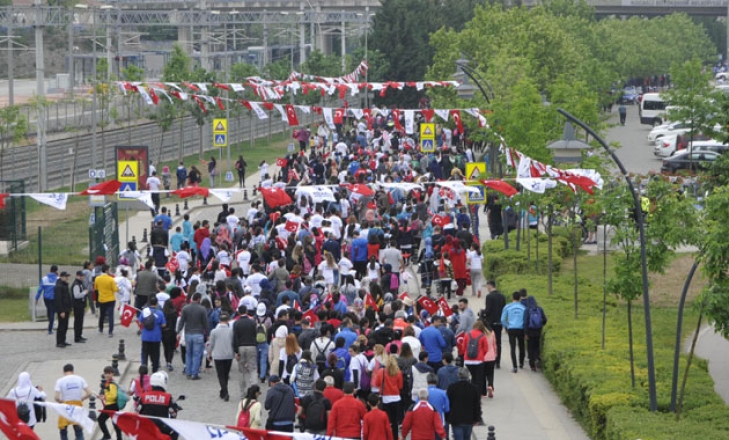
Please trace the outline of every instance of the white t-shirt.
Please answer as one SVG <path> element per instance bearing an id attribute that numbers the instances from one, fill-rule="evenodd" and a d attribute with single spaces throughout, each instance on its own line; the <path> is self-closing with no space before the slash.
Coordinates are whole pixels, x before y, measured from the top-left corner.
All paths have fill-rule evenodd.
<path id="1" fill-rule="evenodd" d="M 287 372 L 286 367 L 287 356 L 285 347 L 284 347 L 280 349 L 279 356 L 279 360 L 283 361 L 284 363 L 284 367 L 282 371 L 281 372 L 281 378 L 284 379 L 288 378 L 290 374 Z M 300 348 L 299 351 L 295 353 L 297 360 L 297 364 L 301 357 L 301 356 L 303 352 Z"/>
<path id="2" fill-rule="evenodd" d="M 249 310 L 256 310 L 256 309 L 258 305 L 258 301 L 251 295 L 246 295 L 241 298 L 240 303 L 241 305 L 245 305 L 248 311 Z"/>
<path id="3" fill-rule="evenodd" d="M 235 230 L 239 221 L 238 217 L 232 214 L 226 217 L 226 221 L 231 231 L 231 232 L 235 232 Z"/>
<path id="4" fill-rule="evenodd" d="M 309 224 L 311 227 L 315 227 L 318 229 L 322 228 L 321 227 L 322 221 L 324 220 L 323 216 L 317 213 L 310 217 Z"/>
<path id="5" fill-rule="evenodd" d="M 348 152 L 348 148 L 345 142 L 340 142 L 336 144 L 335 148 L 336 152 L 343 156 L 347 154 Z"/>
<path id="6" fill-rule="evenodd" d="M 330 285 L 334 283 L 334 271 L 337 267 L 329 267 L 326 260 L 320 263 L 318 267 L 319 271 L 322 275 L 324 277 L 325 283 Z"/>
<path id="7" fill-rule="evenodd" d="M 259 211 L 255 208 L 251 208 L 248 210 L 247 217 L 249 223 L 253 223 L 253 221 L 258 212 Z"/>
<path id="8" fill-rule="evenodd" d="M 147 179 L 147 186 L 150 191 L 157 191 L 159 190 L 161 186 L 161 182 L 159 178 L 155 176 L 149 176 Z"/>
<path id="9" fill-rule="evenodd" d="M 348 258 L 342 257 L 339 262 L 339 266 L 340 276 L 350 275 L 350 271 L 353 267 L 353 264 Z"/>
<path id="10" fill-rule="evenodd" d="M 470 261 L 470 270 L 475 270 L 479 271 L 482 270 L 483 255 L 478 255 L 477 251 L 468 250 L 467 253 L 467 257 Z"/>
<path id="11" fill-rule="evenodd" d="M 246 280 L 245 285 L 249 286 L 252 291 L 252 295 L 257 298 L 261 292 L 260 282 L 268 277 L 260 273 L 256 273 L 250 275 Z"/>
<path id="12" fill-rule="evenodd" d="M 60 393 L 60 398 L 62 402 L 73 401 L 81 401 L 83 397 L 86 393 L 85 389 L 88 388 L 88 384 L 81 376 L 73 375 L 65 375 L 56 381 L 54 391 Z"/>
<path id="13" fill-rule="evenodd" d="M 371 269 L 371 265 L 369 261 L 367 264 L 367 277 L 371 280 L 378 280 L 379 278 L 381 265 L 377 262 L 375 262 L 375 269 Z"/>
<path id="14" fill-rule="evenodd" d="M 422 346 L 420 342 L 416 337 L 411 336 L 407 336 L 402 338 L 402 343 L 408 343 L 412 349 L 413 355 L 416 359 L 419 359 L 419 354 L 421 350 Z"/>
<path id="15" fill-rule="evenodd" d="M 366 357 L 363 353 L 359 353 L 351 359 L 349 367 L 350 371 L 350 376 L 354 382 L 354 371 L 359 371 L 359 379 L 358 383 L 355 383 L 355 388 L 360 390 L 362 378 L 368 366 L 368 361 Z"/>
<path id="16" fill-rule="evenodd" d="M 237 253 L 236 259 L 238 267 L 242 269 L 243 272 L 247 277 L 250 272 L 250 268 L 251 254 L 248 250 L 242 250 Z"/>
<path id="17" fill-rule="evenodd" d="M 338 216 L 332 215 L 329 218 L 330 221 L 333 229 L 334 234 L 336 238 L 337 239 L 341 238 L 341 233 L 343 225 L 342 221 Z"/>
<path id="18" fill-rule="evenodd" d="M 116 278 L 116 282 L 118 289 L 117 296 L 117 300 L 121 302 L 126 302 L 130 301 L 132 290 L 132 285 L 130 280 L 125 277 L 120 276 Z"/>
<path id="19" fill-rule="evenodd" d="M 180 271 L 184 273 L 188 270 L 190 261 L 192 259 L 190 255 L 187 251 L 180 251 L 176 253 L 176 257 L 178 262 Z"/>
<path id="20" fill-rule="evenodd" d="M 217 256 L 220 265 L 224 265 L 228 267 L 232 266 L 231 265 L 231 260 L 230 256 L 228 252 L 224 250 L 222 250 L 218 252 Z"/>

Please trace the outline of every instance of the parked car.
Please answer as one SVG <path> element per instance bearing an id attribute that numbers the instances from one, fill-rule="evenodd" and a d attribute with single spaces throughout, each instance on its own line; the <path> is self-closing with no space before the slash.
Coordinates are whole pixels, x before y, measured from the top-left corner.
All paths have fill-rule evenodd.
<path id="1" fill-rule="evenodd" d="M 723 154 L 729 150 L 729 146 L 724 143 L 713 140 L 709 140 L 707 141 L 695 141 L 691 143 L 689 150 L 695 152 L 707 151 L 714 152 L 719 154 Z"/>
<path id="2" fill-rule="evenodd" d="M 638 98 L 640 95 L 640 91 L 634 87 L 625 87 L 622 92 L 618 99 L 618 104 L 634 104 L 638 103 Z"/>
<path id="3" fill-rule="evenodd" d="M 679 136 L 675 134 L 673 135 L 668 135 L 660 138 L 655 141 L 654 151 L 654 155 L 660 157 L 668 157 L 676 152 L 677 141 Z"/>
<path id="4" fill-rule="evenodd" d="M 676 134 L 688 132 L 690 128 L 689 124 L 684 122 L 674 122 L 665 124 L 655 127 L 650 131 L 648 135 L 648 139 L 650 142 L 654 142 L 658 139 L 664 136 L 671 134 Z"/>
<path id="5" fill-rule="evenodd" d="M 699 151 L 695 152 L 683 151 L 668 158 L 663 161 L 661 170 L 662 174 L 669 175 L 673 175 L 682 170 L 687 174 L 693 174 L 700 170 L 705 170 L 709 168 L 711 163 L 717 160 L 720 154 L 710 151 Z"/>
<path id="6" fill-rule="evenodd" d="M 696 141 L 706 141 L 711 140 L 710 136 L 702 133 L 698 133 L 693 135 L 687 133 L 683 133 L 676 136 L 676 142 L 674 151 L 670 154 L 684 150 L 688 149 L 690 143 Z"/>

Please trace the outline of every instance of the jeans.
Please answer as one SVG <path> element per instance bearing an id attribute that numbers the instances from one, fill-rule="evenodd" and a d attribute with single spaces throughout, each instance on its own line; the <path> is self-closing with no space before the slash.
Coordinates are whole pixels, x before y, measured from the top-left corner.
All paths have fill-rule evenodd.
<path id="1" fill-rule="evenodd" d="M 248 387 L 256 383 L 256 374 L 257 354 L 258 350 L 256 346 L 238 346 L 238 353 L 241 357 L 238 361 L 238 369 L 241 375 L 239 383 L 241 399 L 245 398 Z"/>
<path id="2" fill-rule="evenodd" d="M 100 333 L 103 333 L 104 325 L 105 318 L 108 317 L 109 323 L 109 335 L 113 335 L 114 323 L 114 313 L 115 305 L 116 301 L 109 301 L 111 302 L 99 303 L 99 317 L 98 324 Z"/>
<path id="3" fill-rule="evenodd" d="M 100 428 L 102 432 L 104 438 L 112 438 L 106 425 L 106 421 L 111 417 L 104 413 L 100 413 L 97 420 Z M 118 426 L 112 421 L 112 424 L 116 434 L 117 440 L 122 440 L 122 432 Z M 104 407 L 105 410 L 116 411 L 120 410 L 115 403 L 114 405 L 109 405 Z"/>
<path id="4" fill-rule="evenodd" d="M 83 337 L 83 328 L 85 308 L 85 300 L 81 301 L 75 299 L 73 308 L 74 314 L 74 339 L 76 343 Z"/>
<path id="5" fill-rule="evenodd" d="M 44 302 L 46 309 L 48 320 L 49 321 L 48 328 L 48 334 L 52 334 L 54 325 L 55 315 L 56 314 L 55 309 L 55 304 L 53 299 L 44 298 Z"/>
<path id="6" fill-rule="evenodd" d="M 186 352 L 185 373 L 190 376 L 195 377 L 199 375 L 199 373 L 204 347 L 204 335 L 200 334 L 185 334 Z"/>
<path id="7" fill-rule="evenodd" d="M 146 341 L 142 341 L 141 354 L 141 364 L 148 367 L 148 360 L 151 360 L 152 367 L 151 370 L 153 373 L 159 371 L 160 361 L 160 347 L 161 343 L 159 341 L 155 342 Z"/>
<path id="8" fill-rule="evenodd" d="M 470 425 L 451 425 L 451 429 L 453 433 L 454 440 L 470 440 L 473 426 L 469 424 Z"/>
<path id="9" fill-rule="evenodd" d="M 513 368 L 517 368 L 517 364 L 516 349 L 518 343 L 519 353 L 519 361 L 518 366 L 522 368 L 524 364 L 525 352 L 524 331 L 521 329 L 509 329 L 508 332 L 510 348 L 511 359 Z"/>
<path id="10" fill-rule="evenodd" d="M 529 364 L 531 368 L 536 368 L 537 361 L 540 359 L 540 344 L 541 330 L 539 331 L 530 330 L 531 334 L 528 335 L 527 346 L 527 350 L 528 354 Z"/>
<path id="11" fill-rule="evenodd" d="M 484 363 L 483 362 L 476 364 L 467 364 L 465 365 L 470 372 L 472 377 L 471 383 L 476 387 L 480 395 L 486 395 L 485 372 L 484 367 Z"/>
<path id="12" fill-rule="evenodd" d="M 75 435 L 75 440 L 84 440 L 84 436 L 82 427 L 78 425 L 72 425 Z M 65 428 L 60 430 L 60 436 L 61 440 L 68 440 L 68 435 L 67 428 Z"/>
<path id="13" fill-rule="evenodd" d="M 258 371 L 260 379 L 265 379 L 268 371 L 268 359 L 269 343 L 261 343 L 257 345 L 257 349 Z"/>
<path id="14" fill-rule="evenodd" d="M 218 359 L 214 360 L 215 368 L 220 387 L 220 397 L 223 398 L 229 397 L 228 386 L 229 379 L 232 363 L 232 359 L 216 360 Z"/>

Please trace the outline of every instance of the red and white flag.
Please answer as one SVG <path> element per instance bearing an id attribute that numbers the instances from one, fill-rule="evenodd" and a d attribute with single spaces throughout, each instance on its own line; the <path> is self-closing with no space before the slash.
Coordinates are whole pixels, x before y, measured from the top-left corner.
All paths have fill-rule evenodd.
<path id="1" fill-rule="evenodd" d="M 457 128 L 459 133 L 464 133 L 464 129 L 461 118 L 460 110 L 456 109 L 452 109 L 451 108 L 450 113 L 453 119 L 456 123 Z"/>
<path id="2" fill-rule="evenodd" d="M 409 298 L 409 294 L 406 292 L 404 292 L 398 296 L 398 299 L 402 301 L 403 301 L 408 298 Z"/>
<path id="3" fill-rule="evenodd" d="M 283 158 L 277 158 L 276 163 L 277 166 L 282 167 L 286 167 L 288 163 L 287 159 Z"/>
<path id="4" fill-rule="evenodd" d="M 120 311 L 120 321 L 121 325 L 125 327 L 129 327 L 133 321 L 136 316 L 137 309 L 127 304 L 122 304 Z"/>
<path id="5" fill-rule="evenodd" d="M 299 223 L 293 221 L 287 220 L 284 227 L 287 231 L 291 233 L 295 233 L 298 229 Z"/>
<path id="6" fill-rule="evenodd" d="M 299 121 L 294 107 L 292 104 L 286 104 L 285 106 L 287 119 L 288 121 L 289 126 L 297 126 L 299 125 Z"/>
<path id="7" fill-rule="evenodd" d="M 6 435 L 8 439 L 19 440 L 39 440 L 39 438 L 30 427 L 29 427 L 19 419 L 15 401 L 11 399 L 0 399 L 0 432 L 2 432 Z"/>
<path id="8" fill-rule="evenodd" d="M 171 438 L 167 435 L 162 433 L 157 425 L 150 419 L 133 412 L 118 412 L 106 410 L 102 410 L 102 412 L 112 416 L 112 420 L 127 437 L 139 440 L 168 440 Z"/>
<path id="9" fill-rule="evenodd" d="M 335 110 L 333 120 L 334 124 L 343 124 L 344 122 L 344 115 L 345 111 L 343 108 L 339 108 Z"/>
<path id="10" fill-rule="evenodd" d="M 308 318 L 310 322 L 312 325 L 317 322 L 319 321 L 318 317 L 314 311 L 313 309 L 310 309 L 303 313 L 302 317 L 304 318 Z"/>
<path id="11" fill-rule="evenodd" d="M 441 296 L 437 301 L 439 306 L 445 317 L 450 317 L 453 313 L 453 312 L 444 296 Z"/>
<path id="12" fill-rule="evenodd" d="M 365 294 L 365 306 L 371 308 L 376 312 L 379 311 L 379 307 L 378 307 L 376 302 L 370 293 Z"/>
<path id="13" fill-rule="evenodd" d="M 294 300 L 293 308 L 297 311 L 302 311 L 301 307 L 298 301 Z"/>
<path id="14" fill-rule="evenodd" d="M 437 312 L 439 308 L 438 303 L 437 305 L 435 301 L 425 296 L 420 297 L 417 301 L 421 306 L 424 309 L 431 315 L 433 315 Z"/>
<path id="15" fill-rule="evenodd" d="M 457 347 L 461 347 L 463 344 L 466 337 L 466 333 L 463 331 L 462 331 L 455 335 L 456 342 L 457 344 L 456 345 Z"/>

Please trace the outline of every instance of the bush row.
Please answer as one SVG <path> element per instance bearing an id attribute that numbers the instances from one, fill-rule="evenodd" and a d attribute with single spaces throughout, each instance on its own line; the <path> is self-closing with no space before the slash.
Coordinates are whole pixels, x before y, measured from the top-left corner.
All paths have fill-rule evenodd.
<path id="1" fill-rule="evenodd" d="M 486 279 L 494 279 L 507 274 L 537 274 L 546 275 L 548 271 L 548 236 L 543 233 L 536 234 L 535 231 L 521 232 L 518 252 L 517 248 L 517 231 L 512 231 L 509 235 L 509 249 L 504 251 L 504 243 L 502 239 L 487 241 L 483 244 L 482 251 L 484 255 L 484 270 Z M 567 228 L 555 227 L 553 231 L 552 246 L 552 267 L 554 273 L 559 273 L 563 258 L 570 258 L 573 254 L 573 249 L 569 238 L 570 234 Z"/>

